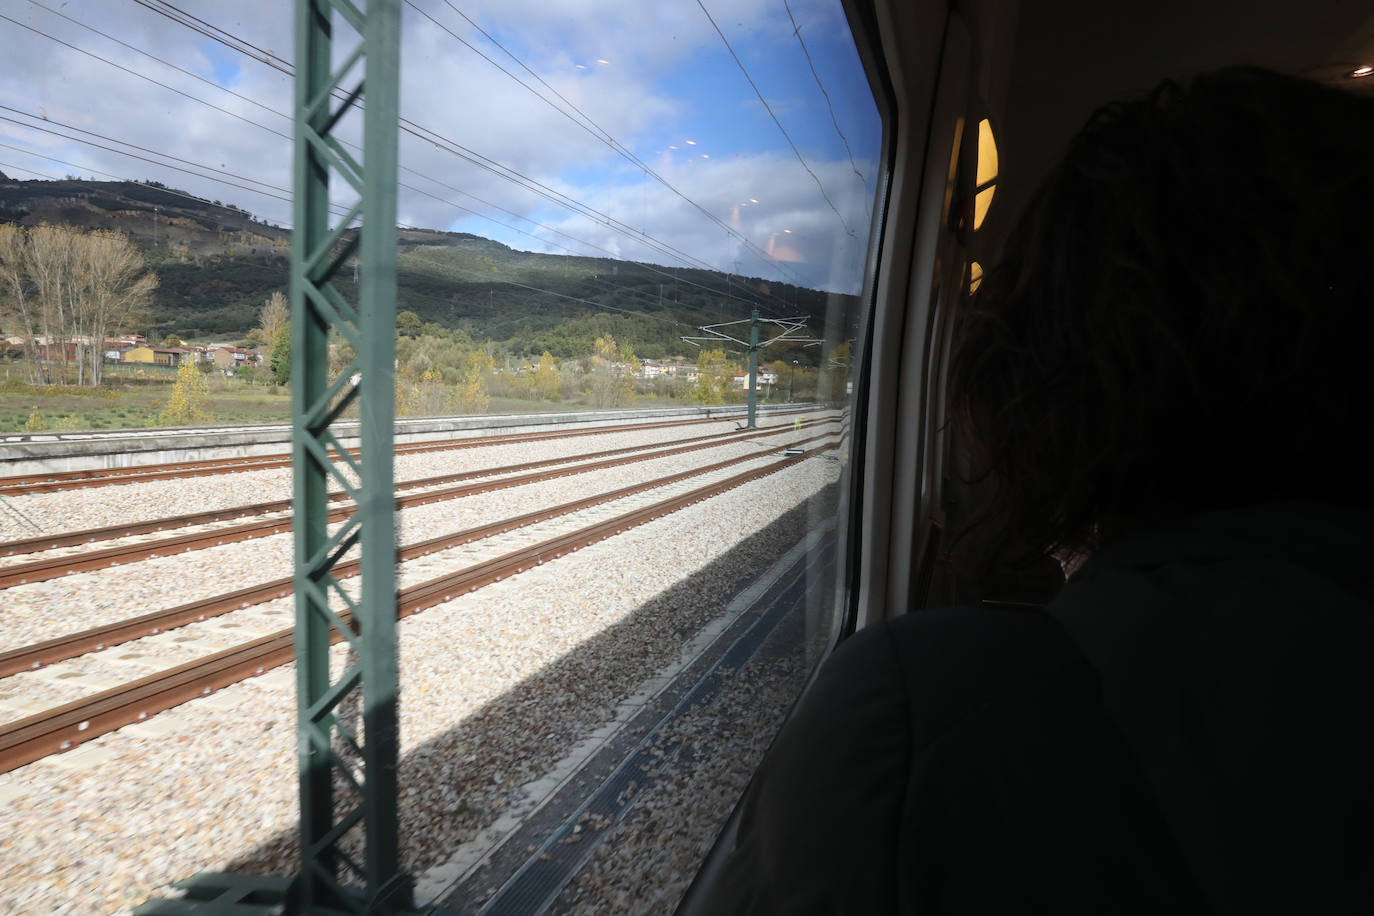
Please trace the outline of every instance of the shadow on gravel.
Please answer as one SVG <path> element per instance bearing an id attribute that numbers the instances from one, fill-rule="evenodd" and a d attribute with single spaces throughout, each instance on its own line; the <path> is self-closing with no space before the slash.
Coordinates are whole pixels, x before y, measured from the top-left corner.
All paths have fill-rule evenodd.
<path id="1" fill-rule="evenodd" d="M 833 483 L 688 579 L 658 594 L 622 619 L 487 704 L 448 731 L 405 754 L 400 767 L 400 827 L 403 869 L 414 877 L 447 860 L 457 846 L 494 822 L 522 793 L 521 786 L 544 775 L 590 733 L 608 720 L 618 704 L 677 655 L 683 643 L 723 613 L 731 600 L 814 527 L 834 516 L 836 488 Z M 297 872 L 299 839 L 295 831 L 281 834 L 227 866 L 229 871 L 252 874 Z M 405 697 L 405 671 L 400 686 Z"/>

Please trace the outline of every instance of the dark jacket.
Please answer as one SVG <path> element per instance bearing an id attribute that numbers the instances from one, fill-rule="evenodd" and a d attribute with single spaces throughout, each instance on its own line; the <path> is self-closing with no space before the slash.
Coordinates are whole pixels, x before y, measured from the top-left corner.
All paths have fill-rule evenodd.
<path id="1" fill-rule="evenodd" d="M 1374 525 L 1357 514 L 1315 505 L 1286 504 L 1213 514 L 1107 548 L 1083 566 L 1044 613 L 969 608 L 921 612 L 861 631 L 836 651 L 778 738 L 745 797 L 737 843 L 718 878 L 697 900 L 703 913 L 1374 913 Z"/>

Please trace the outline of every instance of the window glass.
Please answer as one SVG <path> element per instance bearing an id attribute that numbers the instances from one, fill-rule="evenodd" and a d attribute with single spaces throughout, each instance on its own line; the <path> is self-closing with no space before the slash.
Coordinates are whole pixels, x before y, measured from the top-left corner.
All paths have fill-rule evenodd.
<path id="1" fill-rule="evenodd" d="M 671 912 L 814 665 L 833 642 L 844 599 L 842 553 L 855 446 L 851 431 L 880 168 L 883 123 L 839 0 L 641 3 L 606 0 L 414 0 L 403 13 L 396 381 L 401 608 L 423 587 L 526 551 L 523 564 L 441 595 L 400 622 L 400 857 L 421 898 L 465 910 L 532 900 L 571 912 Z M 144 438 L 170 426 L 285 423 L 291 417 L 284 295 L 291 242 L 293 4 L 33 5 L 0 24 L 13 56 L 0 78 L 0 206 L 14 227 L 0 239 L 8 395 L 0 391 L 0 432 L 138 428 Z M 288 664 L 0 775 L 0 829 L 15 840 L 0 887 L 0 910 L 101 912 L 130 906 L 199 871 L 289 875 L 299 868 L 294 676 Z M 4 652 L 291 576 L 291 532 L 281 530 L 3 587 Z M 231 609 L 0 679 L 0 726 L 291 627 L 292 597 L 274 591 Z M 285 501 L 265 517 L 288 519 L 292 471 L 283 466 L 87 489 L 4 491 L 1 542 Z M 33 254 L 49 243 L 73 252 L 99 233 L 119 233 L 138 254 L 126 308 L 94 325 L 49 286 Z M 329 347 L 331 373 L 349 366 L 353 348 L 341 337 Z M 356 303 L 358 268 L 348 261 L 340 292 Z M 260 514 L 200 521 L 227 530 Z M 357 199 L 338 188 L 336 217 Z"/>

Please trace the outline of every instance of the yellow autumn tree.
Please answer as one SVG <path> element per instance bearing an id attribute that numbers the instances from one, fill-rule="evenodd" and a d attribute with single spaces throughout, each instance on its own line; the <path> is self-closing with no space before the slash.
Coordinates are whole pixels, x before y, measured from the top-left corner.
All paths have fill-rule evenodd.
<path id="1" fill-rule="evenodd" d="M 703 350 L 698 357 L 698 376 L 692 392 L 693 399 L 699 404 L 706 405 L 720 404 L 724 402 L 732 384 L 734 372 L 734 365 L 722 349 Z"/>
<path id="2" fill-rule="evenodd" d="M 596 338 L 588 374 L 593 405 L 599 408 L 617 408 L 629 405 L 634 399 L 633 376 L 639 369 L 640 363 L 635 359 L 633 351 L 628 345 L 618 346 L 611 335 Z"/>
<path id="3" fill-rule="evenodd" d="M 209 391 L 205 377 L 192 359 L 186 359 L 179 365 L 175 384 L 168 401 L 158 416 L 159 424 L 163 426 L 182 426 L 211 423 L 214 417 L 208 410 Z"/>
<path id="4" fill-rule="evenodd" d="M 472 351 L 466 361 L 459 379 L 453 390 L 451 402 L 455 411 L 461 414 L 479 414 L 485 412 L 490 402 L 490 397 L 488 393 L 487 378 L 494 365 L 492 358 L 486 351 L 479 348 Z"/>
<path id="5" fill-rule="evenodd" d="M 560 375 L 556 361 L 550 352 L 546 350 L 542 354 L 538 365 L 532 372 L 534 395 L 541 400 L 556 401 L 561 400 L 561 384 Z"/>

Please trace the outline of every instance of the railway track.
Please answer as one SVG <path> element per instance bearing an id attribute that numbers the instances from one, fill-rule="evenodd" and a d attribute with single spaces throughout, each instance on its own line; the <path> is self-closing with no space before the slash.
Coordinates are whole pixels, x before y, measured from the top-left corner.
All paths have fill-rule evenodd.
<path id="1" fill-rule="evenodd" d="M 288 498 L 138 522 L 123 523 L 99 528 L 0 542 L 0 556 L 11 557 L 159 532 L 179 528 L 209 524 L 241 518 L 285 512 L 291 510 L 292 500 Z M 399 492 L 506 474 L 512 474 L 581 461 L 609 458 L 652 449 L 657 446 L 636 445 L 581 454 L 405 480 L 395 483 Z M 722 443 L 785 433 L 785 426 L 743 434 L 735 431 L 708 434 L 681 440 L 677 446 L 714 441 Z M 799 428 L 806 429 L 822 423 L 838 422 L 836 417 L 803 422 Z M 345 502 L 347 494 L 340 491 L 329 494 L 330 502 Z"/>
<path id="2" fill-rule="evenodd" d="M 70 555 L 40 559 L 0 568 L 0 589 L 48 580 L 78 573 L 115 567 L 147 559 L 269 536 L 291 530 L 292 516 L 284 516 L 149 541 L 126 544 Z M 621 455 L 548 470 L 538 470 L 400 496 L 395 499 L 395 509 L 401 510 L 498 490 L 665 457 L 670 457 L 740 441 L 786 434 L 786 427 L 718 437 L 701 437 L 710 440 L 645 452 L 643 447 L 613 450 L 618 452 L 639 451 L 641 454 Z M 513 468 L 476 471 L 444 476 L 454 478 L 489 477 Z M 350 505 L 341 505 L 329 511 L 328 521 L 335 522 L 346 518 L 354 511 Z M 267 503 L 279 512 L 290 508 L 290 500 Z M 525 465 L 565 464 L 571 459 L 554 459 Z M 225 517 L 222 512 L 202 513 L 182 518 L 200 518 L 206 515 Z M 122 526 L 112 529 L 130 534 L 135 526 Z M 813 422 L 821 424 L 839 422 L 835 418 Z M 338 492 L 336 501 L 342 502 L 346 495 Z M 48 544 L 51 539 L 36 539 Z M 111 537 L 125 537 L 123 533 Z"/>
<path id="3" fill-rule="evenodd" d="M 289 453 L 164 463 L 132 468 L 98 469 L 15 476 L 0 478 L 0 496 L 11 496 L 151 481 L 289 467 L 293 458 Z M 731 414 L 717 417 L 559 430 L 455 440 L 435 440 L 397 445 L 395 451 L 399 455 L 415 454 L 561 438 L 571 438 L 617 432 L 637 431 L 712 423 L 738 419 L 741 415 Z M 351 447 L 347 452 L 356 457 L 360 450 Z M 779 417 L 793 412 L 778 412 Z"/>
<path id="4" fill-rule="evenodd" d="M 292 577 L 281 577 L 273 580 L 105 626 L 96 627 L 0 653 L 0 677 L 37 668 L 215 617 L 289 595 L 293 590 Z M 713 472 L 759 458 L 758 453 L 731 458 L 690 470 L 527 513 L 515 517 L 397 547 L 397 562 L 404 562 L 654 489 Z M 359 573 L 359 562 L 353 561 L 334 567 L 333 574 L 341 580 Z M 799 448 L 830 438 L 830 433 L 786 443 L 786 448 Z"/>
<path id="5" fill-rule="evenodd" d="M 294 653 L 294 630 L 288 628 L 205 657 L 8 724 L 0 727 L 0 772 L 6 772 L 50 754 L 68 750 L 78 744 L 291 661 Z M 794 466 L 817 452 L 782 459 L 697 488 L 683 494 L 645 506 L 406 588 L 398 594 L 397 616 L 408 616 L 569 553 L 742 485 Z M 403 550 L 431 552 L 486 536 L 699 475 L 760 456 L 743 457 L 555 507 L 414 545 Z M 263 599 L 282 596 L 286 579 L 258 587 L 277 590 Z M 343 613 L 344 624 L 352 626 L 351 616 Z"/>

